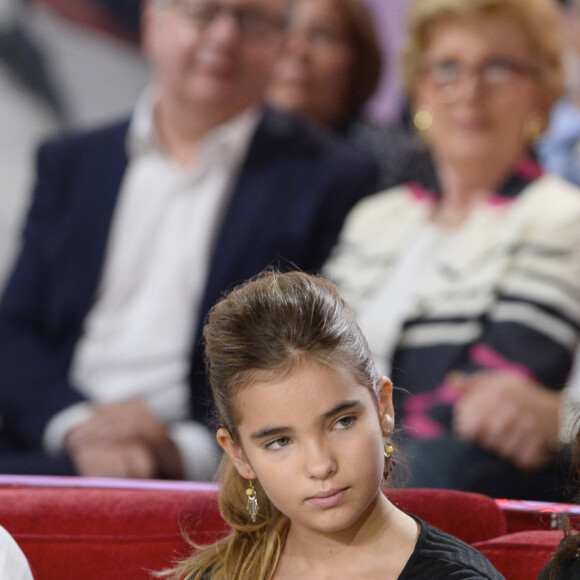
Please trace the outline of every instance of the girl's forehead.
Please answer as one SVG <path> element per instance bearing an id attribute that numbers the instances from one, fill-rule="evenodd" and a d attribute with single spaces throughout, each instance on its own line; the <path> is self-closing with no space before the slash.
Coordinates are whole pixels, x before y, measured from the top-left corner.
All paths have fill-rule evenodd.
<path id="1" fill-rule="evenodd" d="M 351 370 L 340 366 L 331 367 L 315 362 L 309 362 L 279 377 L 269 373 L 240 389 L 235 398 L 234 404 L 237 423 L 241 426 L 266 422 L 290 424 L 289 422 L 302 423 L 315 420 L 343 401 L 361 401 L 364 405 L 373 404 L 374 394 L 356 378 Z"/>

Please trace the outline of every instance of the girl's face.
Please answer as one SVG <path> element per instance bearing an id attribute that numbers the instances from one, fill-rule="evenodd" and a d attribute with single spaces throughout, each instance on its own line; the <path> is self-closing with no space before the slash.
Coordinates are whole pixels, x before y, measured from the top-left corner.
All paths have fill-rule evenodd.
<path id="1" fill-rule="evenodd" d="M 540 106 L 541 87 L 535 76 L 528 40 L 520 26 L 510 19 L 492 15 L 473 18 L 452 18 L 432 25 L 414 100 L 415 107 L 429 109 L 434 117 L 426 136 L 437 158 L 450 161 L 474 162 L 490 160 L 514 165 L 526 151 L 526 126 L 541 113 Z"/>
<path id="2" fill-rule="evenodd" d="M 334 125 L 342 121 L 345 114 L 352 76 L 353 58 L 351 41 L 342 15 L 335 5 L 334 0 L 300 0 L 294 10 L 285 51 L 275 67 L 269 91 L 269 97 L 272 103 L 283 109 L 304 115 L 324 125 Z"/>
<path id="3" fill-rule="evenodd" d="M 392 385 L 388 379 L 380 380 L 380 400 L 364 386 L 358 383 L 351 372 L 343 368 L 331 369 L 316 363 L 308 363 L 289 376 L 277 382 L 258 382 L 242 390 L 235 400 L 240 444 L 233 443 L 225 430 L 218 431 L 218 441 L 230 456 L 241 476 L 248 479 L 257 479 L 273 504 L 290 519 L 292 533 L 305 529 L 325 533 L 353 530 L 364 521 L 382 495 L 380 490 L 384 471 L 383 436 L 393 429 Z"/>

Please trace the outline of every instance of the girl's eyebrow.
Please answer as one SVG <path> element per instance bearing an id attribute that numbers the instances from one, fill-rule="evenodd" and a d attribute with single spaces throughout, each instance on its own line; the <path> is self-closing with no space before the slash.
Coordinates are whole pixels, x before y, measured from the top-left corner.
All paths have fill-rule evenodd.
<path id="1" fill-rule="evenodd" d="M 250 439 L 255 440 L 260 440 L 277 436 L 283 434 L 293 433 L 294 429 L 289 426 L 279 426 L 275 427 L 266 427 L 255 432 L 250 435 Z M 363 403 L 358 398 L 353 400 L 348 400 L 340 402 L 321 416 L 321 421 L 323 422 L 340 413 L 352 409 L 361 405 Z"/>
<path id="2" fill-rule="evenodd" d="M 362 401 L 358 399 L 352 400 L 347 400 L 337 404 L 337 405 L 328 411 L 323 414 L 321 418 L 323 421 L 328 419 L 338 414 L 352 409 L 361 405 Z"/>
<path id="3" fill-rule="evenodd" d="M 261 440 L 294 431 L 291 427 L 281 426 L 277 427 L 266 428 L 259 430 L 251 434 L 250 437 L 253 440 Z"/>

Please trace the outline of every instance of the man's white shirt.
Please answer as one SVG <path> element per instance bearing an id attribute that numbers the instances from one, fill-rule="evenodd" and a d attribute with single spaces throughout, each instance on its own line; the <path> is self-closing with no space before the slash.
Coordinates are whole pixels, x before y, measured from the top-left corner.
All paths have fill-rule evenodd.
<path id="1" fill-rule="evenodd" d="M 193 339 L 201 322 L 197 317 L 206 284 L 214 242 L 222 222 L 232 189 L 260 118 L 259 110 L 248 110 L 210 133 L 203 140 L 198 158 L 191 167 L 182 168 L 165 153 L 158 139 L 154 121 L 154 97 L 146 93 L 137 105 L 129 129 L 127 142 L 129 161 L 116 206 L 104 267 L 95 302 L 85 321 L 84 330 L 74 352 L 70 374 L 70 383 L 92 402 L 72 406 L 56 415 L 47 426 L 44 443 L 47 450 L 54 453 L 62 450 L 66 433 L 92 415 L 92 403 L 110 403 L 137 398 L 145 402 L 152 413 L 167 424 L 182 456 L 187 478 L 196 480 L 209 479 L 214 474 L 218 459 L 213 434 L 203 425 L 188 421 L 190 388 L 188 381 Z"/>

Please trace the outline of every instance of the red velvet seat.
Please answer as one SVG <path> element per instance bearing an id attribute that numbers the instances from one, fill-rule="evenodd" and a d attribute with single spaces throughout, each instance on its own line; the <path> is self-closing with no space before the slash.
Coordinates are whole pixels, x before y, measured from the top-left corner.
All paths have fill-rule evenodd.
<path id="1" fill-rule="evenodd" d="M 211 542 L 227 529 L 217 510 L 217 489 L 215 485 L 180 482 L 145 482 L 118 480 L 94 480 L 82 478 L 45 478 L 0 476 L 0 523 L 12 533 L 31 562 L 36 580 L 150 580 L 149 570 L 159 570 L 169 566 L 176 556 L 187 554 L 190 549 L 182 538 L 181 529 L 185 525 L 197 543 Z M 543 538 L 532 538 L 526 541 L 518 534 L 507 535 L 505 515 L 493 499 L 483 495 L 446 490 L 391 489 L 386 493 L 396 505 L 482 549 L 506 576 L 507 580 L 534 579 L 561 537 L 556 531 Z"/>
<path id="2" fill-rule="evenodd" d="M 387 491 L 387 495 L 393 503 L 403 510 L 414 514 L 435 526 L 471 544 L 498 536 L 507 534 L 507 527 L 505 517 L 492 498 L 481 494 L 439 489 L 392 489 Z"/>
<path id="3" fill-rule="evenodd" d="M 475 543 L 474 546 L 484 553 L 496 568 L 505 576 L 506 580 L 535 580 L 546 563 L 557 547 L 563 536 L 562 532 L 557 530 L 530 530 L 513 533 L 484 541 Z"/>
<path id="4" fill-rule="evenodd" d="M 580 505 L 574 504 L 519 500 L 496 499 L 496 502 L 502 510 L 506 518 L 509 533 L 530 530 L 541 530 L 560 529 L 564 515 L 574 528 L 580 528 Z"/>

